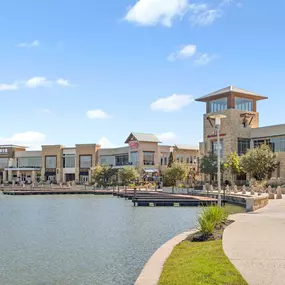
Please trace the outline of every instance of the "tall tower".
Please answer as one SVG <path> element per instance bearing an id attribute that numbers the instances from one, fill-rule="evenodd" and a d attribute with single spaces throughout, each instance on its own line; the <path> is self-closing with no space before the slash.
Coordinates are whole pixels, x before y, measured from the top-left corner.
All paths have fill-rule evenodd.
<path id="1" fill-rule="evenodd" d="M 214 92 L 195 100 L 197 101 L 206 103 L 206 113 L 203 117 L 203 126 L 204 130 L 203 141 L 200 145 L 200 150 L 202 155 L 211 152 L 217 152 L 217 137 L 215 130 L 214 122 L 210 117 L 211 115 L 218 114 L 222 114 L 226 116 L 226 118 L 222 120 L 220 136 L 221 138 L 221 158 L 225 161 L 231 152 L 236 152 L 240 155 L 244 154 L 250 147 L 251 128 L 255 128 L 259 127 L 259 114 L 257 111 L 257 101 L 266 99 L 268 98 L 258 94 L 231 86 L 230 86 Z M 227 175 L 225 172 L 224 180 L 228 179 Z"/>

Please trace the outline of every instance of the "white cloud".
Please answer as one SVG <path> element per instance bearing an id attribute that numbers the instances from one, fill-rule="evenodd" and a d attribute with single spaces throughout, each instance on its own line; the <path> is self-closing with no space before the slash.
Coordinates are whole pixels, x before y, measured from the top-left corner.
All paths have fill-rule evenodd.
<path id="1" fill-rule="evenodd" d="M 26 80 L 20 80 L 16 81 L 12 84 L 0 84 L 0 91 L 7 91 L 16 90 L 20 88 L 27 87 L 27 88 L 46 87 L 50 87 L 56 84 L 65 87 L 74 86 L 68 81 L 70 80 L 60 78 L 55 81 L 48 80 L 46 77 L 37 76 Z"/>
<path id="2" fill-rule="evenodd" d="M 182 60 L 183 59 L 193 59 L 195 65 L 204 65 L 208 64 L 211 60 L 215 58 L 216 57 L 207 53 L 202 53 L 197 51 L 197 49 L 196 45 L 187 45 L 177 52 L 171 54 L 168 58 L 168 60 L 173 61 L 178 59 Z"/>
<path id="3" fill-rule="evenodd" d="M 26 81 L 26 87 L 30 88 L 43 87 L 47 87 L 52 85 L 52 82 L 46 79 L 48 78 L 45 77 L 34 77 Z"/>
<path id="4" fill-rule="evenodd" d="M 117 147 L 116 145 L 111 142 L 108 138 L 104 137 L 103 137 L 99 140 L 98 144 L 101 145 L 102 148 L 113 148 Z"/>
<path id="5" fill-rule="evenodd" d="M 35 41 L 28 43 L 30 42 L 23 42 L 16 45 L 17 47 L 24 48 L 31 48 L 38 47 L 40 44 L 41 43 L 37 40 L 33 40 Z"/>
<path id="6" fill-rule="evenodd" d="M 71 84 L 68 80 L 60 78 L 60 80 L 59 78 L 56 82 L 58 85 L 66 87 L 71 86 Z"/>
<path id="7" fill-rule="evenodd" d="M 157 136 L 161 142 L 166 143 L 170 143 L 170 144 L 175 142 L 175 140 L 176 142 L 178 138 L 176 134 L 172 132 L 165 132 L 167 133 L 163 133 L 158 135 Z"/>
<path id="8" fill-rule="evenodd" d="M 40 111 L 40 112 L 48 114 L 52 113 L 52 110 L 48 108 L 42 108 L 38 110 Z"/>
<path id="9" fill-rule="evenodd" d="M 17 83 L 12 83 L 14 84 L 0 84 L 0 91 L 6 91 L 17 90 L 18 88 L 18 87 Z"/>
<path id="10" fill-rule="evenodd" d="M 90 119 L 106 119 L 111 118 L 111 116 L 103 111 L 104 110 L 98 109 L 94 109 L 96 110 L 91 110 L 87 111 L 86 116 Z"/>
<path id="11" fill-rule="evenodd" d="M 194 25 L 202 26 L 206 26 L 211 24 L 218 18 L 222 16 L 222 10 L 219 8 L 214 9 L 210 9 L 208 5 L 206 4 L 190 4 L 189 6 L 189 10 L 191 15 L 190 18 L 190 22 Z"/>
<path id="12" fill-rule="evenodd" d="M 17 133 L 12 136 L 13 137 L 7 138 L 1 138 L 0 136 L 0 144 L 13 144 L 26 146 L 30 148 L 31 149 L 41 149 L 41 145 L 43 144 L 45 139 L 45 135 L 43 133 L 31 131 L 27 131 L 29 132 Z"/>
<path id="13" fill-rule="evenodd" d="M 173 53 L 169 55 L 168 60 L 173 61 L 177 59 L 179 59 L 181 60 L 190 58 L 196 53 L 197 49 L 196 45 L 190 44 L 189 45 L 185 45 L 182 49 L 177 52 Z"/>
<path id="14" fill-rule="evenodd" d="M 180 95 L 174 94 L 168 97 L 162 98 L 161 98 L 155 101 L 151 104 L 151 110 L 157 111 L 172 112 L 177 111 L 188 105 L 194 101 L 193 97 L 190 95 Z"/>
<path id="15" fill-rule="evenodd" d="M 201 55 L 200 53 L 196 59 L 195 58 L 194 64 L 197 65 L 207 65 L 210 61 L 214 59 L 214 56 L 210 55 L 206 53 L 201 53 Z"/>
<path id="16" fill-rule="evenodd" d="M 168 27 L 172 26 L 172 23 L 175 17 L 180 17 L 180 18 L 184 15 L 187 10 L 188 6 L 188 0 L 139 0 L 134 6 L 130 8 L 126 16 L 125 15 L 125 20 L 130 22 L 134 22 L 141 25 L 153 25 L 160 24 Z"/>

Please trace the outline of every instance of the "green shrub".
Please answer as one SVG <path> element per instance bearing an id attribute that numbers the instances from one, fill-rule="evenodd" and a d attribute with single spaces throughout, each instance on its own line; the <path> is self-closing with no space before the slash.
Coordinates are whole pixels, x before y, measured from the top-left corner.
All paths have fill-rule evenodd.
<path id="1" fill-rule="evenodd" d="M 129 184 L 130 189 L 131 188 L 135 188 L 136 185 L 133 183 L 131 184 Z"/>
<path id="2" fill-rule="evenodd" d="M 199 226 L 199 230 L 206 236 L 208 236 L 212 234 L 214 230 L 215 226 L 215 224 L 210 220 L 205 219 L 202 215 L 200 216 L 199 216 L 198 220 Z"/>
<path id="3" fill-rule="evenodd" d="M 203 208 L 203 210 L 198 219 L 199 229 L 204 235 L 210 235 L 213 231 L 215 227 L 222 223 L 227 219 L 227 215 L 224 208 L 220 208 L 217 206 L 210 206 L 212 207 L 207 207 Z"/>
<path id="4" fill-rule="evenodd" d="M 178 188 L 183 188 L 183 184 L 180 183 L 178 186 Z"/>

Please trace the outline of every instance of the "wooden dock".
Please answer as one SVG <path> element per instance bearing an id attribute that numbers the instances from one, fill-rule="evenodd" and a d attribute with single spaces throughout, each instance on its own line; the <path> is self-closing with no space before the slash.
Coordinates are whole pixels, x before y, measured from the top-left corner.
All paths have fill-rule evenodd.
<path id="1" fill-rule="evenodd" d="M 128 189 L 108 189 L 98 189 L 94 190 L 88 189 L 81 189 L 59 188 L 44 188 L 22 189 L 12 189 L 10 188 L 2 191 L 4 195 L 84 195 L 111 195 L 130 200 L 132 200 L 134 206 L 204 206 L 213 205 L 217 204 L 217 199 L 207 197 L 182 194 L 173 194 L 167 193 L 160 191 L 144 191 L 138 190 L 136 191 Z"/>
<path id="2" fill-rule="evenodd" d="M 111 190 L 71 190 L 67 188 L 65 189 L 48 189 L 18 190 L 3 190 L 3 194 L 8 195 L 79 195 L 83 194 L 96 195 L 113 195 L 113 191 Z"/>
<path id="3" fill-rule="evenodd" d="M 157 192 L 151 191 L 152 192 L 140 191 L 135 191 L 131 190 L 133 191 L 129 191 L 114 193 L 116 196 L 130 200 L 133 202 L 134 206 L 204 206 L 213 205 L 217 204 L 217 199 L 213 198 L 196 196 L 180 194 L 173 194 L 161 192 Z"/>

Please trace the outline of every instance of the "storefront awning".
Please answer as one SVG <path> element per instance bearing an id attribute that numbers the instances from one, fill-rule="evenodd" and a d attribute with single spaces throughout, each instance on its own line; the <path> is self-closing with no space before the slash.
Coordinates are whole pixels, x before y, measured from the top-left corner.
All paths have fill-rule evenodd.
<path id="1" fill-rule="evenodd" d="M 144 172 L 147 173 L 153 173 L 160 172 L 156 169 L 144 169 Z"/>

